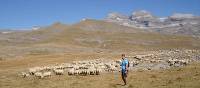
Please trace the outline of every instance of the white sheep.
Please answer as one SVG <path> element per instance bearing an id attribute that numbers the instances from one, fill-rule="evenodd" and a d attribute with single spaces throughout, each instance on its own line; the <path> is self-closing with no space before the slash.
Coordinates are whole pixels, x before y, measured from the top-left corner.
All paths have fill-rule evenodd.
<path id="1" fill-rule="evenodd" d="M 121 60 L 116 60 L 115 62 L 119 64 L 123 61 Z"/>
<path id="2" fill-rule="evenodd" d="M 41 71 L 43 69 L 40 67 L 35 67 L 33 68 L 29 68 L 29 72 L 32 76 L 33 75 L 37 72 Z"/>
<path id="3" fill-rule="evenodd" d="M 64 74 L 64 70 L 60 69 L 54 69 L 55 74 L 58 75 L 63 75 Z"/>
<path id="4" fill-rule="evenodd" d="M 43 78 L 44 77 L 42 73 L 43 72 L 36 72 L 34 75 L 39 78 Z"/>
<path id="5" fill-rule="evenodd" d="M 150 63 L 157 63 L 158 61 L 154 59 L 150 60 Z"/>
<path id="6" fill-rule="evenodd" d="M 95 75 L 95 68 L 89 68 L 87 73 L 90 75 Z"/>
<path id="7" fill-rule="evenodd" d="M 115 66 L 111 65 L 111 68 L 110 66 L 109 71 L 113 72 L 118 70 Z"/>
<path id="8" fill-rule="evenodd" d="M 74 75 L 79 75 L 80 73 L 80 71 L 78 70 L 74 70 Z"/>
<path id="9" fill-rule="evenodd" d="M 96 75 L 101 75 L 99 74 L 103 71 L 100 69 L 96 69 L 95 72 Z"/>
<path id="10" fill-rule="evenodd" d="M 183 59 L 185 60 L 179 60 L 180 65 L 187 65 L 190 61 L 187 59 Z"/>
<path id="11" fill-rule="evenodd" d="M 44 72 L 43 75 L 43 77 L 47 77 L 51 76 L 51 72 Z"/>
<path id="12" fill-rule="evenodd" d="M 88 69 L 83 69 L 81 74 L 84 75 L 88 75 L 87 70 Z"/>
<path id="13" fill-rule="evenodd" d="M 139 59 L 137 60 L 140 60 L 146 56 L 144 55 L 137 55 L 133 58 Z"/>
<path id="14" fill-rule="evenodd" d="M 30 74 L 23 72 L 22 71 L 20 75 L 24 78 L 30 76 Z"/>
<path id="15" fill-rule="evenodd" d="M 174 59 L 170 59 L 167 61 L 170 65 L 171 66 L 172 66 L 176 64 L 183 65 L 188 63 L 183 60 Z"/>
<path id="16" fill-rule="evenodd" d="M 78 75 L 87 75 L 87 73 L 86 69 L 82 69 L 78 70 Z"/>
<path id="17" fill-rule="evenodd" d="M 76 71 L 77 69 L 78 71 L 79 67 L 78 65 L 74 65 L 73 67 Z"/>
<path id="18" fill-rule="evenodd" d="M 74 69 L 73 68 L 68 71 L 68 75 L 74 75 Z"/>
<path id="19" fill-rule="evenodd" d="M 53 68 L 49 66 L 45 66 L 44 68 L 43 66 L 44 70 L 49 71 Z"/>

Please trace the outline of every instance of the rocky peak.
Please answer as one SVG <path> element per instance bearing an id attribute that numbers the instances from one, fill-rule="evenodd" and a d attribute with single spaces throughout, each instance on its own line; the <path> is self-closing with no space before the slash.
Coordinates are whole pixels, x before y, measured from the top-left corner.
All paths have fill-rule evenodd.
<path id="1" fill-rule="evenodd" d="M 117 20 L 117 21 L 129 19 L 129 17 L 115 12 L 111 13 L 109 13 L 107 17 L 107 19 L 112 20 Z"/>
<path id="2" fill-rule="evenodd" d="M 140 11 L 136 11 L 132 13 L 128 18 L 128 16 L 117 13 L 110 13 L 107 18 L 108 21 L 117 23 L 121 25 L 132 27 L 135 27 L 145 29 L 149 29 L 150 31 L 154 31 L 162 33 L 183 34 L 194 35 L 196 36 L 196 35 L 200 36 L 200 24 L 199 26 L 200 20 L 200 16 L 195 16 L 192 14 L 190 14 L 176 13 L 170 16 L 166 17 L 162 17 L 153 16 L 150 12 L 143 10 Z"/>
<path id="3" fill-rule="evenodd" d="M 136 11 L 132 13 L 131 18 L 152 18 L 153 16 L 150 12 L 143 10 L 139 10 L 141 11 Z"/>

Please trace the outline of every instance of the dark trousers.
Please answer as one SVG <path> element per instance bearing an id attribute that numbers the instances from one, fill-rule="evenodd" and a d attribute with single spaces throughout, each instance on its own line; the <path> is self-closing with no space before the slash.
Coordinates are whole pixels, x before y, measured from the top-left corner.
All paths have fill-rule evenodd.
<path id="1" fill-rule="evenodd" d="M 129 72 L 125 70 L 121 70 L 121 73 L 122 79 L 124 83 L 125 86 L 126 84 L 127 72 Z"/>

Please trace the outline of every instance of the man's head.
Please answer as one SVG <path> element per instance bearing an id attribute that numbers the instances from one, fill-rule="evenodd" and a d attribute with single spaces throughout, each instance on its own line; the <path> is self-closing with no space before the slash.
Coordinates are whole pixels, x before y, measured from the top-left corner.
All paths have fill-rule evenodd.
<path id="1" fill-rule="evenodd" d="M 121 55 L 123 60 L 125 58 L 125 54 L 124 54 Z"/>

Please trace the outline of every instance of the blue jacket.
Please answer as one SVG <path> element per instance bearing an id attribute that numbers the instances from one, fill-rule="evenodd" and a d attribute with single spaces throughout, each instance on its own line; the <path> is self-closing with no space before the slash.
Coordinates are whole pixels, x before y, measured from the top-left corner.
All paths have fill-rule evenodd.
<path id="1" fill-rule="evenodd" d="M 126 68 L 127 70 L 126 65 L 128 65 L 128 59 L 124 58 L 124 60 L 122 60 L 121 64 L 121 68 L 122 70 L 126 70 Z"/>

